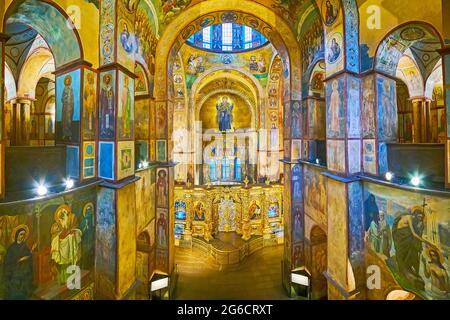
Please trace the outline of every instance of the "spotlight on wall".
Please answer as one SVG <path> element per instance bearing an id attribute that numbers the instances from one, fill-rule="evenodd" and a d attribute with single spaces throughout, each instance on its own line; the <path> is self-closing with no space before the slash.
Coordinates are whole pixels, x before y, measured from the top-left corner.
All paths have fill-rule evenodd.
<path id="1" fill-rule="evenodd" d="M 317 157 L 315 161 L 317 165 L 320 165 L 320 159 L 318 158 Z"/>
<path id="2" fill-rule="evenodd" d="M 394 179 L 394 174 L 391 172 L 386 172 L 385 177 L 386 180 L 388 181 L 392 181 L 393 177 Z"/>
<path id="3" fill-rule="evenodd" d="M 44 185 L 39 185 L 36 190 L 36 191 L 39 197 L 40 196 L 45 196 L 48 192 L 48 190 L 46 186 Z"/>
<path id="4" fill-rule="evenodd" d="M 75 184 L 74 180 L 73 180 L 69 178 L 65 180 L 66 189 L 71 189 L 73 188 Z"/>
<path id="5" fill-rule="evenodd" d="M 421 178 L 417 175 L 416 175 L 412 177 L 410 182 L 414 187 L 418 187 L 422 182 Z"/>

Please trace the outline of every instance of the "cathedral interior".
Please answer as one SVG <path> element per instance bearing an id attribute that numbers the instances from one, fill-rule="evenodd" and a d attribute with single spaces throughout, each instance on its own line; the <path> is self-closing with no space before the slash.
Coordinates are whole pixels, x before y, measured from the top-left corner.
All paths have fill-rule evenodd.
<path id="1" fill-rule="evenodd" d="M 0 300 L 297 299 L 324 300 L 450 300 L 450 125 L 450 1 L 440 0 L 59 0 L 1 0 L 0 13 Z"/>

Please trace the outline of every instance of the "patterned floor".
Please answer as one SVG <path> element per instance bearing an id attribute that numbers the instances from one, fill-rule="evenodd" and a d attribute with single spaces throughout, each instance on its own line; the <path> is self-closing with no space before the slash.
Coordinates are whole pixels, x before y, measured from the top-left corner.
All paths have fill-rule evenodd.
<path id="1" fill-rule="evenodd" d="M 207 262 L 207 258 L 197 251 L 189 249 L 177 248 L 175 260 L 178 266 L 179 276 L 177 288 L 175 294 L 175 299 L 182 300 L 195 300 L 199 299 L 212 300 L 263 300 L 274 299 L 279 300 L 288 298 L 281 284 L 281 262 L 283 250 L 283 246 L 277 246 L 275 247 L 268 247 L 258 251 L 253 254 L 240 264 L 232 267 L 228 267 L 227 270 L 219 271 L 217 267 Z"/>

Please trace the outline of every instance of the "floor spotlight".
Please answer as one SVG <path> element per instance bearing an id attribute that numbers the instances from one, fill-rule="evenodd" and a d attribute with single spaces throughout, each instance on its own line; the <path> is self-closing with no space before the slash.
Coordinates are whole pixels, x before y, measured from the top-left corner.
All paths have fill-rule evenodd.
<path id="1" fill-rule="evenodd" d="M 391 172 L 386 172 L 385 177 L 386 180 L 388 181 L 392 181 L 393 177 L 394 179 L 394 174 Z"/>
<path id="2" fill-rule="evenodd" d="M 414 187 L 418 187 L 421 183 L 422 182 L 420 177 L 418 176 L 413 176 L 411 179 L 410 183 L 411 181 L 411 183 Z"/>
<path id="3" fill-rule="evenodd" d="M 71 189 L 73 188 L 75 183 L 73 182 L 75 181 L 69 178 L 65 181 L 66 187 L 66 189 Z"/>
<path id="4" fill-rule="evenodd" d="M 36 191 L 39 196 L 45 196 L 48 192 L 48 190 L 46 186 L 44 185 L 39 185 Z"/>

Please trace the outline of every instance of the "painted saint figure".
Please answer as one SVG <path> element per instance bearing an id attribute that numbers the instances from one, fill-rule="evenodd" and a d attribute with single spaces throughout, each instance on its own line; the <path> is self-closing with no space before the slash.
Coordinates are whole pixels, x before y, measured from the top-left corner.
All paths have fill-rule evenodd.
<path id="1" fill-rule="evenodd" d="M 68 278 L 72 274 L 68 271 L 70 266 L 76 266 L 81 258 L 81 245 L 82 233 L 80 229 L 78 229 L 78 225 L 76 217 L 67 205 L 62 205 L 55 211 L 55 222 L 51 228 L 51 236 L 52 234 L 50 259 L 52 260 L 59 284 L 65 284 Z"/>
<path id="2" fill-rule="evenodd" d="M 101 128 L 101 134 L 102 138 L 114 138 L 114 111 L 115 97 L 112 80 L 112 74 L 105 74 L 103 77 L 103 84 L 100 95 L 100 106 Z"/>
<path id="3" fill-rule="evenodd" d="M 158 173 L 158 177 L 156 185 L 157 193 L 157 205 L 161 207 L 167 207 L 168 203 L 167 196 L 167 187 L 168 189 L 167 182 L 167 172 L 164 170 L 160 170 Z"/>
<path id="4" fill-rule="evenodd" d="M 165 217 L 164 213 L 160 213 L 160 217 L 158 218 L 157 225 L 158 245 L 161 247 L 166 247 L 168 243 L 167 240 L 167 221 Z"/>
<path id="5" fill-rule="evenodd" d="M 339 134 L 340 132 L 339 115 L 339 108 L 340 102 L 338 88 L 338 83 L 335 79 L 332 84 L 332 91 L 330 101 L 330 109 L 329 111 L 331 115 L 329 126 L 330 126 L 330 131 L 331 131 L 335 134 Z"/>
<path id="6" fill-rule="evenodd" d="M 430 279 L 431 283 L 431 292 L 434 298 L 439 299 L 450 299 L 450 284 L 448 275 L 446 270 L 443 264 L 444 259 L 440 252 L 434 249 L 430 248 L 427 251 L 427 255 L 429 260 L 423 257 L 424 273 L 426 277 Z"/>
<path id="7" fill-rule="evenodd" d="M 337 61 L 340 56 L 341 52 L 341 49 L 338 43 L 337 42 L 336 38 L 333 38 L 329 50 L 328 57 L 328 61 L 329 63 L 333 63 Z"/>
<path id="8" fill-rule="evenodd" d="M 234 107 L 233 103 L 229 100 L 228 96 L 223 96 L 221 101 L 219 97 L 217 104 L 216 105 L 217 114 L 216 118 L 219 129 L 222 133 L 224 131 L 231 130 L 232 129 L 233 117 L 232 112 Z"/>
<path id="9" fill-rule="evenodd" d="M 13 233 L 14 241 L 9 247 L 6 253 L 5 259 L 3 279 L 0 280 L 4 283 L 5 294 L 4 296 L 6 300 L 22 300 L 27 299 L 31 296 L 33 288 L 33 269 L 32 250 L 30 250 L 26 242 L 29 234 L 29 228 L 25 225 L 19 225 Z"/>
<path id="10" fill-rule="evenodd" d="M 64 82 L 65 87 L 64 88 L 61 103 L 62 101 L 62 123 L 63 137 L 62 135 L 63 140 L 70 140 L 72 136 L 72 121 L 74 113 L 74 94 L 72 86 L 72 77 L 69 75 L 65 77 Z"/>
<path id="11" fill-rule="evenodd" d="M 123 135 L 128 138 L 131 137 L 131 103 L 132 105 L 131 94 L 129 88 L 129 78 L 126 76 L 124 76 L 123 96 L 122 97 L 122 113 L 123 131 Z"/>
<path id="12" fill-rule="evenodd" d="M 89 203 L 84 206 L 83 211 L 83 218 L 80 224 L 80 229 L 82 233 L 82 254 L 81 267 L 84 269 L 88 269 L 94 265 L 95 256 L 94 258 L 95 238 L 94 213 L 94 205 L 91 203 Z"/>
<path id="13" fill-rule="evenodd" d="M 249 210 L 249 216 L 251 220 L 258 219 L 262 218 L 261 217 L 261 209 L 259 205 L 257 203 L 254 199 L 250 205 Z"/>
<path id="14" fill-rule="evenodd" d="M 395 221 L 393 225 L 392 232 L 393 241 L 395 249 L 395 256 L 399 271 L 403 276 L 419 288 L 424 288 L 424 282 L 420 276 L 419 273 L 420 262 L 423 249 L 423 244 L 427 244 L 434 249 L 435 245 L 424 239 L 423 234 L 425 227 L 425 216 L 422 207 L 416 207 L 411 209 L 411 213 L 400 215 Z"/>
<path id="15" fill-rule="evenodd" d="M 85 114 L 84 112 L 85 122 L 85 137 L 94 139 L 94 126 L 96 107 L 96 100 L 95 81 L 93 73 L 90 72 L 86 74 L 86 82 L 84 94 L 84 106 Z"/>
<path id="16" fill-rule="evenodd" d="M 326 3 L 325 21 L 326 25 L 330 25 L 334 23 L 337 17 L 338 12 L 337 11 L 334 7 L 331 1 L 327 0 Z"/>

